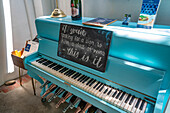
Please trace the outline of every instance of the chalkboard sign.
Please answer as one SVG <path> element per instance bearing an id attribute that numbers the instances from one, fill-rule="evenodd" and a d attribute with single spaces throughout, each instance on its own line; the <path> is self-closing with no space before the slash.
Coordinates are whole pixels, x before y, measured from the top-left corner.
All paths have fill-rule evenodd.
<path id="1" fill-rule="evenodd" d="M 58 56 L 75 62 L 89 67 L 97 70 L 103 72 L 105 72 L 106 65 L 107 61 L 110 44 L 112 36 L 112 31 L 111 31 L 100 29 L 91 28 L 79 26 L 66 24 L 61 24 L 60 27 L 59 41 L 58 52 Z"/>

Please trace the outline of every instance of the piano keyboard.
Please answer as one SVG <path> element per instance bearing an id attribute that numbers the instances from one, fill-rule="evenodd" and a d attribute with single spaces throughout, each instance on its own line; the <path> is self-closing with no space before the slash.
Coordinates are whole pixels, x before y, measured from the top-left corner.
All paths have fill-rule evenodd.
<path id="1" fill-rule="evenodd" d="M 107 102 L 124 110 L 128 112 L 137 113 L 144 113 L 147 105 L 147 103 L 146 101 L 136 97 L 123 91 L 112 87 L 98 81 L 94 79 L 84 75 L 80 73 L 68 68 L 61 65 L 48 60 L 43 58 L 41 58 L 37 60 L 30 63 L 42 69 L 47 72 L 52 74 L 79 88 Z"/>

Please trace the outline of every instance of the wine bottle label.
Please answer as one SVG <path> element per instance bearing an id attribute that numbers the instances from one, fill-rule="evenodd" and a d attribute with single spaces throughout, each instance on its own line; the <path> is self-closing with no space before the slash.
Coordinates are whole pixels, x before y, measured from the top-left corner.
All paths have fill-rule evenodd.
<path id="1" fill-rule="evenodd" d="M 71 10 L 72 14 L 72 17 L 75 17 L 79 15 L 79 4 L 77 4 L 75 8 L 74 4 L 71 4 L 72 7 L 71 8 L 72 12 Z"/>

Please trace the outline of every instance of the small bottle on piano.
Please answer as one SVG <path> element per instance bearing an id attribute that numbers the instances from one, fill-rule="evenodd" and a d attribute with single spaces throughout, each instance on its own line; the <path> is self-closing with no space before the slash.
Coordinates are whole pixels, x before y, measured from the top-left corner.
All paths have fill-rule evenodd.
<path id="1" fill-rule="evenodd" d="M 71 14 L 72 20 L 81 20 L 82 18 L 82 9 L 81 0 L 71 0 Z"/>

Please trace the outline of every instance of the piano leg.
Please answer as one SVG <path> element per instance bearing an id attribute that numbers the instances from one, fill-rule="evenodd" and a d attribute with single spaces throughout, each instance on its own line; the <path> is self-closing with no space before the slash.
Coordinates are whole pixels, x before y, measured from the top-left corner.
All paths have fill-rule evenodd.
<path id="1" fill-rule="evenodd" d="M 34 72 L 28 71 L 28 75 L 33 79 L 33 78 L 37 80 L 42 84 L 40 85 L 44 84 L 44 81 L 36 74 Z M 45 87 L 43 87 L 41 92 L 40 95 L 42 96 L 43 95 L 45 91 Z"/>
<path id="2" fill-rule="evenodd" d="M 36 95 L 35 86 L 33 77 L 32 79 L 31 77 L 32 81 L 32 85 L 34 93 L 34 95 Z"/>

